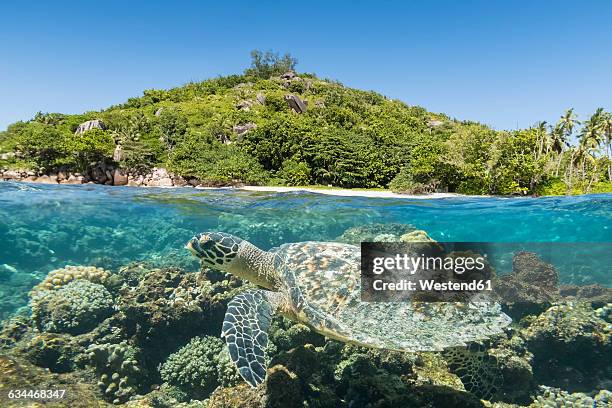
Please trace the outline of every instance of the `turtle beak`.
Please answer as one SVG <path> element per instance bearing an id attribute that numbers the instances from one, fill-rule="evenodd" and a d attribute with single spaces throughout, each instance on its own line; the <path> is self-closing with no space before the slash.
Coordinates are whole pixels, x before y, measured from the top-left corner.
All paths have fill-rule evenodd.
<path id="1" fill-rule="evenodd" d="M 188 241 L 184 248 L 188 249 L 191 252 L 196 256 L 201 256 L 197 248 L 199 248 L 199 240 L 197 237 L 193 237 L 192 239 Z"/>
<path id="2" fill-rule="evenodd" d="M 199 234 L 195 236 L 190 240 L 189 240 L 185 246 L 185 248 L 192 252 L 196 257 L 202 257 L 202 253 L 201 244 L 202 244 L 210 240 L 210 236 L 206 234 Z"/>

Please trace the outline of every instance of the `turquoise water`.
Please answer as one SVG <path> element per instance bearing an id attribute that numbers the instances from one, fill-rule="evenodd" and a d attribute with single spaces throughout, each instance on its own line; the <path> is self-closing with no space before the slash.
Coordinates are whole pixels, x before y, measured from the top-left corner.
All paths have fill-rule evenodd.
<path id="1" fill-rule="evenodd" d="M 145 260 L 161 265 L 178 265 L 192 271 L 198 267 L 195 261 L 182 246 L 195 233 L 210 229 L 231 232 L 267 249 L 285 242 L 311 240 L 332 240 L 351 227 L 377 223 L 406 223 L 425 231 L 437 241 L 540 242 L 600 243 L 612 242 L 612 194 L 574 197 L 533 198 L 505 198 L 385 199 L 329 196 L 310 193 L 263 193 L 220 189 L 216 190 L 176 189 L 144 189 L 124 187 L 44 185 L 2 182 L 0 186 L 0 266 L 0 284 L 5 296 L 0 306 L 0 314 L 26 299 L 27 289 L 51 270 L 68 265 L 94 265 L 109 268 L 116 268 L 132 261 Z M 564 276 L 565 281 L 585 283 L 599 282 L 609 284 L 610 270 L 605 265 L 578 276 Z"/>

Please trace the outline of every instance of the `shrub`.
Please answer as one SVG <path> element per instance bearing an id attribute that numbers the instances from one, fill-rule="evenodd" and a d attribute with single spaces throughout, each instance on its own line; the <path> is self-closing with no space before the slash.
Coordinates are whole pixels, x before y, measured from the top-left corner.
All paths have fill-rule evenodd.
<path id="1" fill-rule="evenodd" d="M 389 184 L 389 188 L 394 192 L 408 194 L 427 194 L 435 192 L 439 183 L 435 179 L 425 183 L 415 181 L 414 177 L 408 166 L 402 168 Z"/>
<path id="2" fill-rule="evenodd" d="M 310 182 L 310 176 L 311 172 L 309 166 L 305 162 L 292 159 L 284 161 L 281 169 L 277 174 L 278 177 L 284 180 L 286 185 L 293 186 L 299 186 L 308 185 Z"/>
<path id="3" fill-rule="evenodd" d="M 168 166 L 171 170 L 185 177 L 195 177 L 203 181 L 221 185 L 237 183 L 260 184 L 266 181 L 269 175 L 257 160 L 244 152 L 241 148 L 234 145 L 221 145 L 209 135 L 192 135 L 187 136 L 185 140 L 176 146 L 169 156 Z"/>

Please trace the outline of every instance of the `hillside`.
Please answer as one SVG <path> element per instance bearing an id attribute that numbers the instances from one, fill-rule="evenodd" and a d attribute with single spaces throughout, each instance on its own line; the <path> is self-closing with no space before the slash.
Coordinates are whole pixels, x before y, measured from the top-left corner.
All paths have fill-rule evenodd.
<path id="1" fill-rule="evenodd" d="M 441 190 L 475 194 L 515 194 L 536 193 L 545 189 L 559 193 L 605 190 L 609 159 L 593 155 L 594 161 L 577 162 L 564 144 L 560 147 L 553 144 L 553 130 L 536 128 L 513 132 L 498 132 L 477 123 L 462 122 L 387 98 L 377 93 L 349 88 L 335 81 L 320 79 L 311 74 L 293 72 L 294 62 L 269 59 L 256 62 L 244 74 L 215 78 L 167 90 L 146 90 L 141 96 L 102 111 L 71 115 L 39 112 L 31 121 L 13 123 L 0 137 L 0 167 L 30 169 L 45 174 L 63 172 L 83 174 L 84 178 L 96 180 L 96 168 L 116 169 L 128 178 L 146 174 L 154 167 L 162 167 L 179 176 L 205 185 L 252 184 L 287 185 L 330 185 L 340 187 L 384 188 L 417 193 Z"/>

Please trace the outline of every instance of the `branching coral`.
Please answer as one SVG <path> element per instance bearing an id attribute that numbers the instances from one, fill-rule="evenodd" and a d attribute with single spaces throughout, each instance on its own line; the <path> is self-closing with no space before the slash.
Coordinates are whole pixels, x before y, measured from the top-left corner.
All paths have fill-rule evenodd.
<path id="1" fill-rule="evenodd" d="M 89 347 L 87 351 L 90 363 L 94 367 L 99 378 L 98 385 L 107 400 L 111 401 L 116 404 L 123 402 L 136 393 L 138 384 L 142 374 L 139 366 L 137 357 L 138 353 L 137 349 L 129 345 L 125 341 L 119 344 L 111 344 L 93 345 Z"/>

